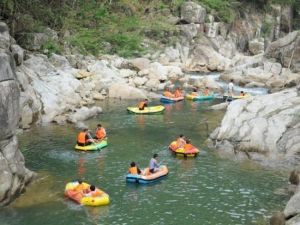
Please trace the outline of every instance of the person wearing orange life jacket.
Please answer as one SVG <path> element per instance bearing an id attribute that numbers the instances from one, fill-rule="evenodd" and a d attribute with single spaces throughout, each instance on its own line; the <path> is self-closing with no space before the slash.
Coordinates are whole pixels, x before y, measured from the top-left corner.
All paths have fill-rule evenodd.
<path id="1" fill-rule="evenodd" d="M 144 110 L 144 108 L 148 106 L 148 99 L 144 99 L 143 101 L 139 102 L 138 106 L 139 110 Z"/>
<path id="2" fill-rule="evenodd" d="M 141 171 L 137 166 L 135 162 L 131 162 L 130 167 L 128 170 L 129 173 L 132 174 L 136 175 L 137 174 L 141 174 Z"/>
<path id="3" fill-rule="evenodd" d="M 90 145 L 93 141 L 93 138 L 92 140 L 90 133 L 89 135 L 88 129 L 84 128 L 86 129 L 84 129 L 78 134 L 77 139 L 77 145 L 82 146 Z"/>
<path id="4" fill-rule="evenodd" d="M 88 191 L 86 186 L 85 186 L 81 180 L 77 180 L 77 184 L 74 188 L 73 190 L 76 192 L 78 192 L 82 193 L 82 194 L 87 192 Z"/>
<path id="5" fill-rule="evenodd" d="M 171 93 L 169 89 L 170 88 L 166 88 L 163 94 L 164 96 L 170 98 L 174 98 L 175 97 L 174 94 Z"/>
<path id="6" fill-rule="evenodd" d="M 192 145 L 190 140 L 188 140 L 190 139 L 186 140 L 186 145 L 185 143 L 184 147 L 185 150 L 189 150 L 195 147 Z"/>
<path id="7" fill-rule="evenodd" d="M 176 98 L 184 96 L 183 95 L 180 87 L 178 87 L 175 91 L 174 95 L 175 97 Z"/>
<path id="8" fill-rule="evenodd" d="M 97 189 L 96 188 L 94 185 L 90 185 L 89 192 L 84 195 L 87 197 L 97 197 L 102 195 L 103 193 L 101 190 Z"/>
<path id="9" fill-rule="evenodd" d="M 101 124 L 98 124 L 96 130 L 96 132 L 95 139 L 100 140 L 102 140 L 106 138 L 106 132 L 104 128 Z"/>
<path id="10" fill-rule="evenodd" d="M 204 94 L 206 96 L 208 96 L 210 93 L 209 88 L 207 87 L 205 87 Z"/>

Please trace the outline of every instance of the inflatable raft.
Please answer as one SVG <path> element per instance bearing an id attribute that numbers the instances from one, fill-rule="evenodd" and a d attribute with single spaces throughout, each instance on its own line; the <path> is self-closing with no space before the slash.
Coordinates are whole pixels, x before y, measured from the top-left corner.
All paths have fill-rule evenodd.
<path id="1" fill-rule="evenodd" d="M 155 182 L 168 175 L 168 167 L 161 165 L 158 172 L 152 174 L 149 172 L 149 168 L 144 169 L 140 175 L 136 174 L 128 174 L 126 177 L 126 181 L 130 183 L 147 184 Z"/>
<path id="2" fill-rule="evenodd" d="M 100 142 L 93 143 L 89 145 L 85 146 L 80 146 L 76 144 L 75 148 L 76 150 L 85 151 L 92 151 L 99 150 L 107 146 L 108 145 L 107 140 L 107 138 L 105 139 Z"/>
<path id="3" fill-rule="evenodd" d="M 208 96 L 204 95 L 199 95 L 197 96 L 189 94 L 185 96 L 187 97 L 186 98 L 189 100 L 198 101 L 209 100 L 214 99 L 214 94 L 206 95 Z"/>
<path id="4" fill-rule="evenodd" d="M 173 141 L 169 146 L 169 149 L 178 156 L 191 157 L 196 157 L 198 155 L 199 151 L 200 150 L 195 147 L 194 146 L 191 148 L 190 149 L 178 148 L 177 141 Z"/>
<path id="5" fill-rule="evenodd" d="M 127 108 L 128 112 L 138 114 L 152 114 L 159 113 L 164 111 L 165 107 L 161 105 L 159 105 L 157 106 L 145 107 L 144 110 L 139 110 L 139 108 L 137 107 L 129 107 Z"/>
<path id="6" fill-rule="evenodd" d="M 109 204 L 110 200 L 109 199 L 109 195 L 103 191 L 97 188 L 98 191 L 103 192 L 100 196 L 94 197 L 89 196 L 85 196 L 80 192 L 76 191 L 75 188 L 78 184 L 78 182 L 68 182 L 65 188 L 65 196 L 79 204 L 89 206 L 100 206 Z M 87 183 L 82 182 L 84 186 L 87 189 L 91 186 Z"/>
<path id="7" fill-rule="evenodd" d="M 231 96 L 225 95 L 223 95 L 223 100 L 230 100 L 243 99 L 251 97 L 251 95 L 249 94 L 245 94 L 244 96 L 236 95 Z"/>
<path id="8" fill-rule="evenodd" d="M 182 96 L 183 97 L 171 98 L 164 96 L 163 95 L 160 99 L 161 102 L 164 103 L 172 103 L 184 100 L 184 97 Z"/>

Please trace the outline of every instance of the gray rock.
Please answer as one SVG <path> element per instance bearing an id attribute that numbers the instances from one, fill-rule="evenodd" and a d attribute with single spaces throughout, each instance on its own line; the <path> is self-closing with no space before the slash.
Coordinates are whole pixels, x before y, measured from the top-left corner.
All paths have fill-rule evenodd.
<path id="1" fill-rule="evenodd" d="M 150 66 L 150 60 L 145 58 L 137 58 L 130 60 L 131 65 L 132 63 L 132 67 L 136 69 L 137 71 L 141 71 L 149 68 Z"/>
<path id="2" fill-rule="evenodd" d="M 282 38 L 279 39 L 274 42 L 271 43 L 266 50 L 265 55 L 266 58 L 273 58 L 280 62 L 285 67 L 291 67 L 291 69 L 295 72 L 300 72 L 300 36 L 298 31 L 293 31 L 295 32 L 290 33 Z"/>
<path id="3" fill-rule="evenodd" d="M 84 107 L 81 108 L 76 110 L 76 112 L 70 115 L 67 120 L 72 123 L 78 123 L 78 122 L 86 120 L 95 116 L 102 112 L 102 109 L 103 108 L 94 106 L 95 107 L 90 108 Z"/>
<path id="4" fill-rule="evenodd" d="M 183 3 L 181 7 L 181 19 L 182 21 L 186 21 L 188 23 L 198 23 L 200 24 L 205 22 L 206 13 L 206 9 L 194 2 L 190 1 Z"/>
<path id="5" fill-rule="evenodd" d="M 17 65 L 21 65 L 23 63 L 24 55 L 24 50 L 18 45 L 14 44 L 10 46 L 10 49 L 15 60 L 16 64 Z"/>
<path id="6" fill-rule="evenodd" d="M 11 38 L 10 40 L 9 30 L 7 24 L 4 24 L 6 23 L 0 21 L 0 49 L 6 49 L 10 46 L 10 42 Z"/>
<path id="7" fill-rule="evenodd" d="M 214 137 L 215 145 L 218 149 L 222 149 L 225 141 L 230 142 L 236 152 L 244 152 L 248 154 L 251 159 L 251 154 L 259 154 L 264 157 L 271 163 L 275 164 L 279 162 L 283 165 L 298 165 L 300 161 L 299 153 L 300 149 L 299 121 L 300 105 L 300 98 L 297 94 L 296 89 L 291 89 L 269 95 L 241 100 L 233 101 L 228 107 L 227 111 L 218 130 L 216 137 Z"/>
<path id="8" fill-rule="evenodd" d="M 20 116 L 19 111 L 19 103 L 20 93 L 18 85 L 15 79 L 15 74 L 14 61 L 12 57 L 3 51 L 0 51 L 0 122 L 1 126 L 0 133 L 0 206 L 8 204 L 25 189 L 25 185 L 29 183 L 34 176 L 32 172 L 25 168 L 24 158 L 18 147 L 16 132 Z M 1 30 L 1 24 L 0 25 L 0 32 Z"/>
<path id="9" fill-rule="evenodd" d="M 257 39 L 253 39 L 255 40 L 251 40 L 249 43 L 249 50 L 252 55 L 255 55 L 260 54 L 264 52 L 264 44 L 263 40 L 261 41 Z"/>
<path id="10" fill-rule="evenodd" d="M 111 98 L 130 99 L 142 99 L 146 98 L 146 96 L 144 92 L 136 88 L 130 86 L 126 84 L 114 84 L 109 87 L 109 97 Z"/>
<path id="11" fill-rule="evenodd" d="M 295 215 L 300 214 L 300 193 L 296 193 L 296 194 L 292 196 L 290 200 L 288 202 L 284 210 L 284 213 L 285 217 L 290 217 Z"/>

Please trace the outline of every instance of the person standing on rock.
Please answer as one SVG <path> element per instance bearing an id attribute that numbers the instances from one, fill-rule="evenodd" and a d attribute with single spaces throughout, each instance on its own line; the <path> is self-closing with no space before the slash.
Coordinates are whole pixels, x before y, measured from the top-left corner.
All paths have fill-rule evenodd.
<path id="1" fill-rule="evenodd" d="M 229 84 L 228 85 L 228 96 L 231 97 L 233 96 L 234 88 L 233 79 L 231 79 Z"/>

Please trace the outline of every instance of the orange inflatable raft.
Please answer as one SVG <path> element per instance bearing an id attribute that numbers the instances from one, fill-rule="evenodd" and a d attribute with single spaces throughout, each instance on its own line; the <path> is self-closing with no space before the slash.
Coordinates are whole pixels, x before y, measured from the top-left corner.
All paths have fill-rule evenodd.
<path id="1" fill-rule="evenodd" d="M 178 146 L 177 141 L 173 141 L 169 146 L 169 149 L 173 152 L 178 156 L 191 157 L 196 157 L 199 152 L 199 149 L 195 148 L 197 147 L 192 146 L 192 147 L 188 149 L 182 148 L 178 148 Z"/>

